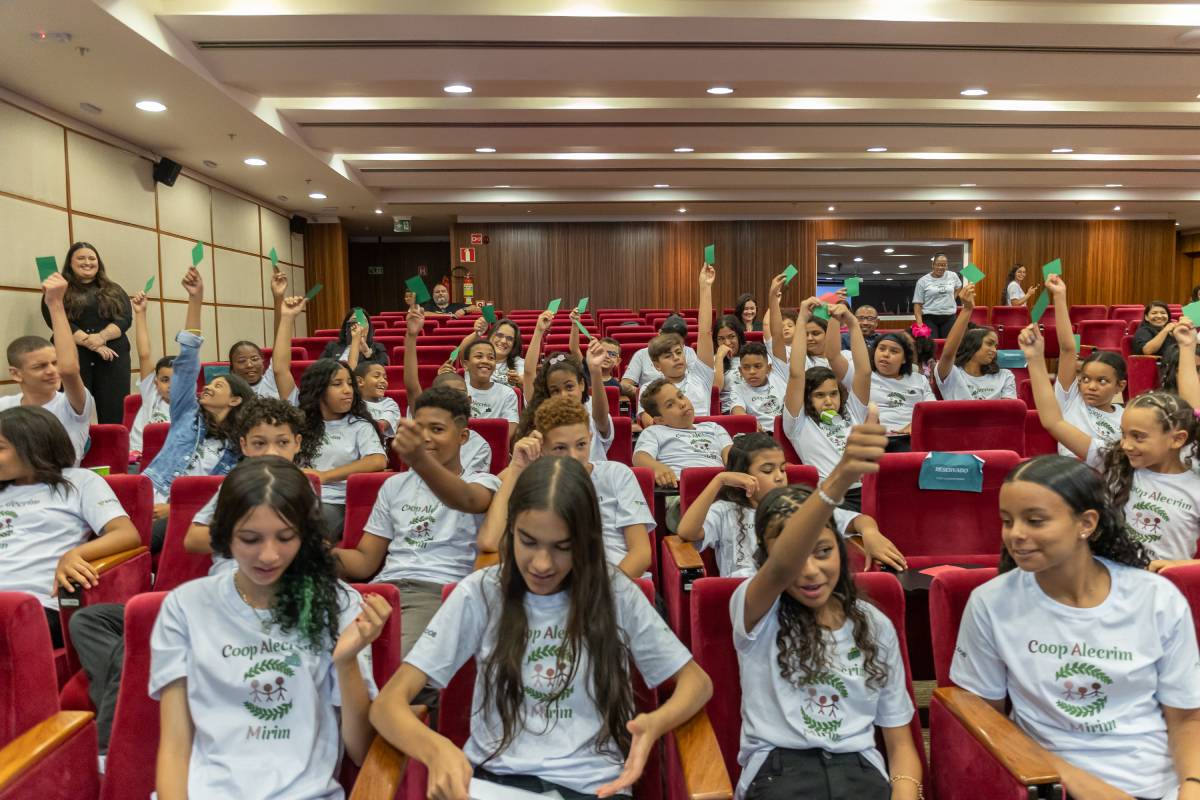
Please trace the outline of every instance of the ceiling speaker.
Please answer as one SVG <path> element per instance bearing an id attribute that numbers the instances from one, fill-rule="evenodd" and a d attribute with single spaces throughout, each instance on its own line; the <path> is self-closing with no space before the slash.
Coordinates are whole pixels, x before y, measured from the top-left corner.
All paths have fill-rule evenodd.
<path id="1" fill-rule="evenodd" d="M 307 224 L 307 220 L 305 217 L 298 215 L 294 215 L 290 218 L 289 227 L 292 234 L 304 234 Z"/>
<path id="2" fill-rule="evenodd" d="M 155 181 L 169 187 L 174 185 L 183 167 L 178 163 L 168 158 L 164 157 L 153 166 L 153 177 Z"/>

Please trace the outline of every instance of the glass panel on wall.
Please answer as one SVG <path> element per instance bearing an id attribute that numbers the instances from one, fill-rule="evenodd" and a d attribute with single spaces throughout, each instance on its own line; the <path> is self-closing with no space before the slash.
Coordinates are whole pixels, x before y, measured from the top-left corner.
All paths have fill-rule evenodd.
<path id="1" fill-rule="evenodd" d="M 854 276 L 862 278 L 859 297 L 850 299 L 852 305 L 870 304 L 878 310 L 881 316 L 906 316 L 911 314 L 912 297 L 916 281 L 931 270 L 931 263 L 937 254 L 944 254 L 948 260 L 948 269 L 959 273 L 969 261 L 969 241 L 960 240 L 894 241 L 837 241 L 818 241 L 817 254 L 817 276 L 818 294 L 835 291 L 841 288 L 847 278 Z"/>

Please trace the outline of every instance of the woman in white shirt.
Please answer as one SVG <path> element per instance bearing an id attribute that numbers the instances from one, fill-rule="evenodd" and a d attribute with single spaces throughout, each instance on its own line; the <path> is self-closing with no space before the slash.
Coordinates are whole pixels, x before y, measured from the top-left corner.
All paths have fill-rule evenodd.
<path id="1" fill-rule="evenodd" d="M 998 336 L 992 328 L 978 327 L 969 330 L 971 313 L 974 307 L 974 286 L 968 282 L 959 295 L 962 306 L 955 323 L 945 341 L 943 351 L 934 373 L 943 400 L 972 400 L 1015 399 L 1017 395 L 1015 379 L 1011 371 L 999 368 L 997 361 Z"/>
<path id="2" fill-rule="evenodd" d="M 222 482 L 211 532 L 214 551 L 237 562 L 236 570 L 187 582 L 165 597 L 151 636 L 150 694 L 160 701 L 161 726 L 157 759 L 156 790 L 162 800 L 202 797 L 277 798 L 339 800 L 344 796 L 336 778 L 343 745 L 354 764 L 362 764 L 373 735 L 367 716 L 374 690 L 369 649 L 391 612 L 390 604 L 376 595 L 364 600 L 354 589 L 337 580 L 316 497 L 306 476 L 286 459 L 268 455 L 241 463 Z"/>
<path id="3" fill-rule="evenodd" d="M 738 657 L 743 699 L 740 762 L 743 770 L 736 797 L 751 800 L 838 800 L 851 797 L 867 800 L 915 800 L 921 795 L 921 763 L 909 727 L 915 709 L 906 687 L 904 664 L 895 630 L 885 615 L 859 597 L 849 566 L 845 545 L 829 519 L 841 495 L 865 473 L 875 470 L 888 442 L 872 408 L 864 425 L 853 428 L 841 462 L 815 492 L 799 485 L 777 488 L 764 497 L 755 515 L 757 572 L 735 590 L 730 602 L 734 644 Z M 881 729 L 888 766 L 875 746 L 876 725 Z"/>
<path id="4" fill-rule="evenodd" d="M 428 767 L 428 793 L 433 797 L 466 797 L 472 777 L 540 793 L 558 790 L 564 797 L 628 795 L 661 736 L 693 716 L 711 696 L 711 682 L 668 628 L 638 586 L 606 562 L 600 512 L 591 479 L 578 460 L 564 457 L 541 457 L 523 469 L 512 488 L 499 565 L 476 571 L 458 584 L 377 700 L 370 717 L 381 736 Z M 417 718 L 409 705 L 427 682 L 443 688 L 471 657 L 477 664 L 470 738 L 462 750 Z M 649 713 L 636 712 L 630 673 L 631 658 L 648 687 L 672 678 L 676 686 L 669 699 Z"/>
<path id="5" fill-rule="evenodd" d="M 1035 294 L 1038 284 L 1033 284 L 1027 292 L 1023 290 L 1021 284 L 1026 279 L 1027 273 L 1026 267 L 1021 264 L 1016 264 L 1010 269 L 1006 278 L 1006 285 L 1004 301 L 1004 305 L 1017 306 L 1026 305 Z"/>
<path id="6" fill-rule="evenodd" d="M 1066 790 L 1076 798 L 1195 798 L 1200 788 L 1200 669 L 1194 623 L 1186 600 L 1172 583 L 1144 569 L 1149 559 L 1108 503 L 1100 476 L 1082 463 L 1062 456 L 1042 456 L 1017 466 L 999 492 L 1004 549 L 999 576 L 973 591 L 964 613 L 949 677 L 1003 713 L 1007 696 L 1016 725 L 1048 752 Z"/>

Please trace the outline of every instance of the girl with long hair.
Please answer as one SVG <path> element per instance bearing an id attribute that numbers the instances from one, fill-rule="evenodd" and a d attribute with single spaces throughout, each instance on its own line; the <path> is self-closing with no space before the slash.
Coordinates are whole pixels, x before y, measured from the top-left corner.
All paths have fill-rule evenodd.
<path id="1" fill-rule="evenodd" d="M 693 716 L 711 696 L 711 682 L 664 623 L 639 587 L 605 561 L 601 514 L 591 479 L 577 459 L 545 456 L 505 476 L 511 491 L 499 565 L 476 571 L 460 582 L 373 706 L 370 720 L 388 741 L 427 766 L 430 797 L 466 797 L 471 776 L 536 792 L 557 791 L 565 798 L 628 796 L 661 736 Z M 443 688 L 469 659 L 476 658 L 475 704 L 469 741 L 462 750 L 419 720 L 409 705 L 427 681 Z M 675 680 L 672 696 L 650 713 L 637 713 L 630 673 L 631 658 L 648 687 Z"/>
<path id="2" fill-rule="evenodd" d="M 521 387 L 524 379 L 525 367 L 525 359 L 521 356 L 522 348 L 522 338 L 519 326 L 511 320 L 500 320 L 489 327 L 486 317 L 480 316 L 475 322 L 473 332 L 464 338 L 460 346 L 460 351 L 473 341 L 484 340 L 491 342 L 496 353 L 496 367 L 492 375 L 492 380 L 513 387 Z"/>
<path id="3" fill-rule="evenodd" d="M 337 771 L 343 748 L 355 764 L 362 764 L 373 736 L 367 713 L 375 691 L 369 649 L 391 613 L 391 606 L 378 595 L 366 598 L 336 577 L 317 498 L 307 477 L 293 464 L 278 456 L 264 456 L 243 462 L 222 481 L 211 529 L 213 552 L 236 561 L 237 569 L 185 583 L 165 597 L 151 636 L 150 694 L 160 702 L 161 725 L 157 758 L 156 793 L 164 800 L 190 797 L 299 798 L 342 798 Z"/>
<path id="4" fill-rule="evenodd" d="M 921 788 L 921 763 L 909 727 L 915 709 L 906 687 L 903 657 L 895 630 L 886 616 L 859 596 L 849 568 L 845 544 L 830 519 L 841 495 L 866 473 L 876 471 L 888 440 L 872 407 L 864 424 L 852 429 L 840 463 L 815 491 L 798 485 L 775 488 L 760 501 L 755 515 L 756 572 L 735 590 L 730 602 L 734 645 L 738 658 L 743 700 L 739 762 L 743 769 L 736 796 L 758 800 L 863 798 L 867 800 L 916 800 Z M 881 729 L 888 765 L 875 747 L 877 725 Z"/>
<path id="5" fill-rule="evenodd" d="M 1076 798 L 1183 798 L 1195 796 L 1195 779 L 1200 776 L 1200 668 L 1194 622 L 1186 599 L 1172 583 L 1145 570 L 1149 557 L 1141 543 L 1132 538 L 1106 491 L 1103 478 L 1086 465 L 1062 456 L 1042 456 L 1018 465 L 1005 480 L 999 495 L 1003 548 L 1001 575 L 973 590 L 963 614 L 950 673 L 953 682 L 1006 714 L 1006 697 L 1011 703 L 1011 718 L 1024 733 L 1047 751 L 1067 793 Z"/>
<path id="6" fill-rule="evenodd" d="M 1134 333 L 1130 348 L 1133 355 L 1152 355 L 1164 358 L 1178 347 L 1171 334 L 1177 323 L 1171 320 L 1169 307 L 1165 302 L 1156 300 L 1145 305 L 1143 320 Z"/>
<path id="7" fill-rule="evenodd" d="M 357 321 L 356 316 L 362 309 L 356 308 L 349 311 L 341 324 L 338 339 L 327 344 L 320 358 L 348 362 L 351 349 L 357 350 L 359 362 L 374 362 L 386 367 L 390 363 L 386 346 L 375 341 L 375 328 L 368 318 L 365 330 Z"/>
<path id="8" fill-rule="evenodd" d="M 1017 306 L 1027 305 L 1034 296 L 1038 287 L 1037 283 L 1032 284 L 1028 291 L 1022 290 L 1022 282 L 1027 278 L 1027 268 L 1022 264 L 1015 264 L 1008 272 L 1005 281 L 1006 286 L 1002 300 L 1002 305 Z"/>
<path id="9" fill-rule="evenodd" d="M 946 400 L 971 400 L 1014 399 L 1018 396 L 1015 379 L 1011 370 L 1000 368 L 997 363 L 998 337 L 993 329 L 986 327 L 970 328 L 971 313 L 974 308 L 974 286 L 967 281 L 959 295 L 961 309 L 945 341 L 943 351 L 934 373 L 942 398 Z"/>
<path id="10" fill-rule="evenodd" d="M 723 414 L 729 414 L 733 405 L 735 388 L 743 381 L 740 371 L 740 357 L 746 343 L 745 328 L 740 319 L 733 315 L 723 315 L 717 319 L 713 332 L 715 372 L 714 383 L 720 390 L 721 409 Z"/>

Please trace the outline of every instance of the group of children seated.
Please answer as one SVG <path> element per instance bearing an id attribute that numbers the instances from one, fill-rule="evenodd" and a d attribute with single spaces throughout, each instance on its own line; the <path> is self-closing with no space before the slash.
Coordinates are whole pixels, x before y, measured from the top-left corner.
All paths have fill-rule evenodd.
<path id="1" fill-rule="evenodd" d="M 166 534 L 173 482 L 180 476 L 225 475 L 217 493 L 189 522 L 184 548 L 213 557 L 210 573 L 169 593 L 154 627 L 149 687 L 161 710 L 157 797 L 327 798 L 341 796 L 337 767 L 343 754 L 360 765 L 377 734 L 428 768 L 428 797 L 466 800 L 473 779 L 566 798 L 630 796 L 658 740 L 701 711 L 715 687 L 636 582 L 649 571 L 656 525 L 714 553 L 721 576 L 742 578 L 729 607 L 743 693 L 738 798 L 922 798 L 924 780 L 898 632 L 855 586 L 849 552 L 860 546 L 869 566 L 903 572 L 907 559 L 862 509 L 862 481 L 890 451 L 907 449 L 914 405 L 936 399 L 907 332 L 882 331 L 869 348 L 858 319 L 844 304 L 811 298 L 783 311 L 783 275 L 771 284 L 764 342 L 747 341 L 739 319 L 713 316 L 714 266 L 698 275 L 698 334 L 694 351 L 673 321 L 619 374 L 620 347 L 608 338 L 543 358 L 540 347 L 554 315 L 540 317 L 525 353 L 517 324 L 480 319 L 459 350 L 464 376 L 447 362 L 429 387 L 420 386 L 416 349 L 427 311 L 410 307 L 403 350 L 407 416 L 387 396 L 386 353 L 352 311 L 335 343 L 294 382 L 290 356 L 295 320 L 307 305 L 275 274 L 276 326 L 269 367 L 259 345 L 240 341 L 229 350 L 230 370 L 198 389 L 203 281 L 194 268 L 182 279 L 189 305 L 176 356 L 154 360 L 149 348 L 144 294 L 133 296 L 143 402 L 131 441 L 148 422 L 171 421 L 167 441 L 141 471 L 154 484 L 155 549 Z M 1187 600 L 1160 572 L 1192 560 L 1200 537 L 1200 484 L 1195 457 L 1200 401 L 1195 329 L 1184 320 L 1171 331 L 1181 353 L 1173 388 L 1119 401 L 1125 385 L 1124 360 L 1099 350 L 1077 364 L 1061 278 L 1047 281 L 1059 321 L 1060 357 L 1052 386 L 1037 325 L 1020 334 L 1040 417 L 1066 453 L 1024 461 L 1008 476 L 1000 493 L 1001 574 L 971 595 L 950 673 L 955 683 L 1004 711 L 1050 755 L 1072 798 L 1200 798 L 1200 653 Z M 80 467 L 91 409 L 69 334 L 13 341 L 7 357 L 21 393 L 0 403 L 0 587 L 37 596 L 59 644 L 57 594 L 98 581 L 90 561 L 139 545 L 139 535 L 104 479 Z M 975 288 L 968 284 L 932 378 L 944 399 L 1016 397 L 1012 373 L 998 368 L 996 332 L 969 326 Z M 122 607 L 97 604 L 71 615 L 70 637 L 87 674 L 104 753 L 116 703 L 123 643 Z M 658 519 L 630 466 L 605 458 L 615 433 L 605 387 L 633 401 L 640 428 L 632 460 L 668 495 L 688 467 L 722 469 L 683 514 L 675 496 Z M 461 750 L 417 713 L 472 658 L 477 664 L 469 740 Z M 348 583 L 373 581 L 399 587 L 403 665 L 381 689 L 373 681 L 369 649 L 394 610 L 380 596 L 361 596 Z M 362 531 L 344 531 L 348 477 L 387 470 L 388 447 L 408 468 L 384 479 Z M 1059 652 L 1031 642 L 1073 642 L 1085 633 L 1101 664 L 1080 663 L 1099 682 L 1063 703 Z M 291 738 L 285 748 L 245 736 L 251 706 L 287 701 Z M 467 425 L 472 418 L 502 418 L 509 423 L 511 461 L 493 475 L 490 446 Z M 726 412 L 755 416 L 758 431 L 732 438 L 720 424 L 696 421 L 717 388 Z M 816 486 L 788 485 L 784 450 L 772 435 L 777 417 L 792 448 L 820 475 Z M 248 680 L 266 643 L 287 667 L 286 689 Z M 632 667 L 648 687 L 673 686 L 655 710 L 636 711 Z M 61 276 L 42 285 L 56 335 L 66 324 Z M 838 726 L 814 717 L 813 700 L 820 686 L 835 686 Z M 474 570 L 479 552 L 498 552 L 498 565 Z"/>

